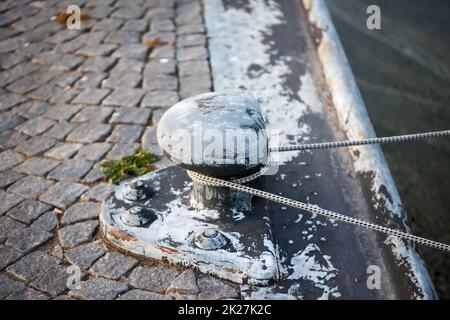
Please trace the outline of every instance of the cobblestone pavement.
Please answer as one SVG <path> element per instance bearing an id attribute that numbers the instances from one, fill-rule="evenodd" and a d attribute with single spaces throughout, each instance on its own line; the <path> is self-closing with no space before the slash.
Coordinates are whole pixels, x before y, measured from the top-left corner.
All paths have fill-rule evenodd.
<path id="1" fill-rule="evenodd" d="M 161 158 L 156 167 L 168 165 L 156 143 L 155 127 L 166 108 L 183 98 L 212 89 L 208 58 L 206 30 L 203 21 L 201 3 L 197 0 L 127 0 L 65 1 L 53 0 L 39 1 L 16 0 L 0 2 L 0 271 L 0 299 L 206 299 L 239 298 L 239 291 L 235 286 L 209 276 L 118 252 L 102 240 L 98 228 L 98 216 L 101 202 L 114 186 L 105 182 L 99 172 L 100 160 L 117 159 L 132 152 L 140 145 Z M 69 30 L 54 17 L 74 3 L 90 18 L 81 20 L 81 30 Z M 82 282 L 76 282 L 79 269 Z"/>

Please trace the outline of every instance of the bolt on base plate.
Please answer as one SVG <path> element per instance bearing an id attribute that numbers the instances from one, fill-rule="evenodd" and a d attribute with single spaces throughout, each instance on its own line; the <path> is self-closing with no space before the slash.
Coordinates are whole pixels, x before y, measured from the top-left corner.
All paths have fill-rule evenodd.
<path id="1" fill-rule="evenodd" d="M 172 166 L 137 178 L 128 183 L 119 186 L 105 199 L 100 216 L 102 234 L 115 245 L 130 252 L 159 260 L 165 259 L 172 263 L 193 267 L 202 272 L 214 275 L 234 282 L 264 285 L 272 283 L 278 279 L 279 274 L 274 243 L 272 239 L 270 222 L 264 200 L 257 198 L 251 199 L 251 209 L 248 213 L 238 209 L 196 209 L 190 195 L 193 184 L 183 168 Z"/>

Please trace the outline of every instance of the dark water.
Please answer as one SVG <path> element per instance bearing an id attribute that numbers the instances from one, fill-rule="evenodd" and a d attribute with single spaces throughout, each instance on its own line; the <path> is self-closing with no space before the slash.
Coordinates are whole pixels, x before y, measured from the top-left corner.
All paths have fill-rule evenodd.
<path id="1" fill-rule="evenodd" d="M 378 136 L 403 134 L 433 130 L 450 129 L 450 0 L 327 0 L 334 21 Z M 446 243 L 450 243 L 450 140 L 448 139 L 383 146 L 383 150 L 416 234 L 431 238 Z M 427 264 L 437 290 L 441 299 L 450 299 L 450 254 L 421 246 L 421 251 Z M 366 8 L 373 3 L 381 8 L 381 30 L 368 30 L 366 26 Z"/>

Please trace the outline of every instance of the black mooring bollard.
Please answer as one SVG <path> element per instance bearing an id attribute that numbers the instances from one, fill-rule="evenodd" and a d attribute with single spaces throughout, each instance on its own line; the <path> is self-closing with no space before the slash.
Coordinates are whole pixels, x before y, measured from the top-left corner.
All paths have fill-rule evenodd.
<path id="1" fill-rule="evenodd" d="M 242 92 L 226 93 L 213 92 L 191 97 L 176 104 L 167 111 L 160 120 L 157 131 L 158 142 L 165 155 L 178 165 L 155 171 L 119 186 L 103 203 L 100 219 L 103 235 L 114 244 L 126 250 L 149 257 L 195 267 L 201 271 L 239 283 L 251 283 L 265 285 L 275 281 L 279 276 L 275 245 L 271 234 L 270 211 L 263 200 L 228 188 L 210 187 L 195 183 L 187 176 L 186 169 L 211 176 L 229 179 L 247 176 L 260 170 L 268 162 L 268 139 L 261 109 L 257 101 L 250 95 Z M 250 182 L 254 186 L 263 189 L 264 178 Z"/>
<path id="2" fill-rule="evenodd" d="M 199 95 L 186 99 L 176 104 L 167 111 L 160 120 L 157 131 L 158 142 L 165 155 L 174 162 L 186 169 L 221 178 L 241 177 L 249 175 L 259 170 L 268 161 L 268 140 L 264 120 L 261 109 L 257 101 L 250 95 L 244 92 L 218 93 L 213 92 Z M 251 208 L 251 195 L 223 188 L 200 185 L 194 182 L 190 204 L 197 208 L 239 208 L 248 212 Z M 231 210 L 221 210 L 226 213 Z M 254 181 L 253 186 L 258 184 Z"/>

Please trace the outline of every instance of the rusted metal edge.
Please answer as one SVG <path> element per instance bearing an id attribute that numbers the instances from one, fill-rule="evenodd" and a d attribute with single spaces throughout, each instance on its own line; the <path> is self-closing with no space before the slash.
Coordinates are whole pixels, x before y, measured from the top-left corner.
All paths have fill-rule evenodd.
<path id="1" fill-rule="evenodd" d="M 325 0 L 302 0 L 310 25 L 321 33 L 317 45 L 317 56 L 322 66 L 323 72 L 339 122 L 340 127 L 347 138 L 352 140 L 375 137 L 375 132 L 366 109 L 365 105 L 330 15 Z M 409 223 L 395 184 L 381 149 L 379 146 L 365 146 L 352 149 L 353 166 L 360 177 L 371 175 L 371 194 L 373 206 L 383 205 L 389 212 L 392 218 L 402 221 L 406 230 L 409 230 Z M 385 241 L 391 249 L 393 258 L 398 265 L 409 265 L 404 269 L 409 271 L 408 276 L 411 282 L 422 289 L 422 296 L 416 298 L 435 299 L 437 295 L 425 264 L 418 251 L 411 243 L 406 243 L 393 238 L 389 238 Z"/>

